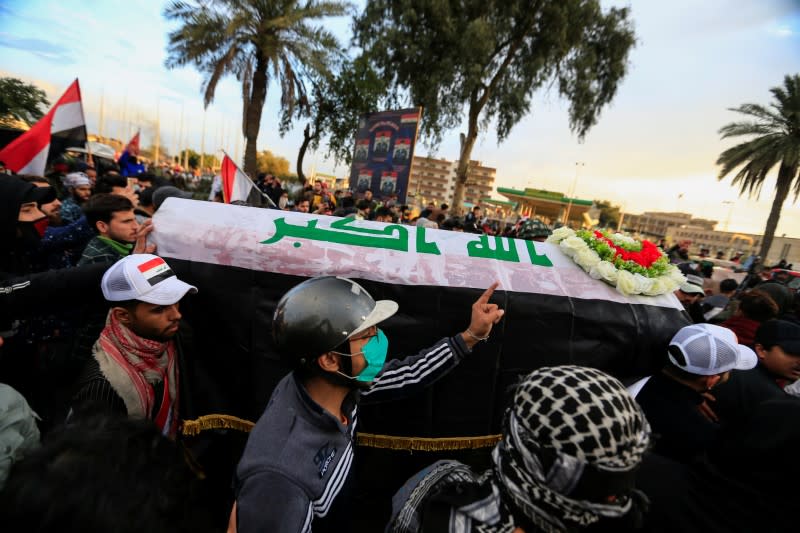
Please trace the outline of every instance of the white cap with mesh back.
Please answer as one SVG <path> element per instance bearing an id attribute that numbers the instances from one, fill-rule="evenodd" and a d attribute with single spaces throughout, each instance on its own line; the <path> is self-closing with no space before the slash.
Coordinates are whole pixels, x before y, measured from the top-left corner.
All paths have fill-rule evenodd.
<path id="1" fill-rule="evenodd" d="M 680 286 L 681 291 L 687 294 L 692 294 L 705 295 L 705 292 L 703 288 L 703 277 L 693 274 L 689 274 L 685 276 L 687 281 Z"/>
<path id="2" fill-rule="evenodd" d="M 135 254 L 124 257 L 114 264 L 104 274 L 101 284 L 102 291 L 106 300 L 113 302 L 136 300 L 159 305 L 171 305 L 180 301 L 187 292 L 196 293 L 197 288 L 178 279 L 167 263 L 160 257 L 150 254 Z"/>
<path id="3" fill-rule="evenodd" d="M 758 361 L 757 357 L 754 351 L 748 347 L 740 344 L 734 332 L 729 329 L 711 324 L 696 324 L 684 327 L 677 332 L 670 342 L 668 353 L 672 364 L 692 374 L 707 376 L 719 374 L 732 370 L 747 370 L 755 367 Z"/>

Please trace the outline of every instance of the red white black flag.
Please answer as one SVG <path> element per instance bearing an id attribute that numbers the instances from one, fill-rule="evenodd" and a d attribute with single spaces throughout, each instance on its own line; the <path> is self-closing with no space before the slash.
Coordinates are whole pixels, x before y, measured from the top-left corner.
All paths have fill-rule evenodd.
<path id="1" fill-rule="evenodd" d="M 248 176 L 241 170 L 237 166 L 226 154 L 223 159 L 221 167 L 222 184 L 223 198 L 225 203 L 229 203 L 238 201 L 247 202 L 250 193 L 255 186 Z"/>
<path id="2" fill-rule="evenodd" d="M 44 175 L 47 163 L 62 153 L 69 146 L 84 146 L 86 139 L 86 131 L 79 84 L 77 78 L 69 87 L 49 112 L 26 132 L 0 151 L 0 158 L 10 170 L 20 174 Z"/>

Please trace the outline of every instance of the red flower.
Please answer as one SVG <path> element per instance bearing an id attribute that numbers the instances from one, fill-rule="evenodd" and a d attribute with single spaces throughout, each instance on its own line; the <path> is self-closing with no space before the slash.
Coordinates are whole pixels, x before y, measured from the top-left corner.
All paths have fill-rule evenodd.
<path id="1" fill-rule="evenodd" d="M 661 257 L 662 253 L 658 247 L 650 241 L 646 240 L 641 241 L 642 247 L 640 251 L 629 251 L 617 245 L 610 239 L 606 237 L 599 231 L 594 230 L 594 237 L 602 241 L 612 248 L 615 252 L 614 257 L 619 257 L 625 261 L 632 261 L 645 268 L 648 268 Z"/>

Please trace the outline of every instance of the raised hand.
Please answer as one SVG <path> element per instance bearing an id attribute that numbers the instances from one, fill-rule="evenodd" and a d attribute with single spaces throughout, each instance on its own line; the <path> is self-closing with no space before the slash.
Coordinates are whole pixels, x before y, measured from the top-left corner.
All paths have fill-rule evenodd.
<path id="1" fill-rule="evenodd" d="M 134 247 L 131 253 L 134 254 L 139 254 L 143 253 L 154 254 L 156 253 L 156 244 L 147 244 L 147 236 L 151 233 L 154 228 L 152 224 L 152 220 L 148 220 L 141 224 L 137 232 L 137 236 Z"/>
<path id="2" fill-rule="evenodd" d="M 495 289 L 499 286 L 499 282 L 494 282 L 476 301 L 472 306 L 471 319 L 470 324 L 466 331 L 461 334 L 468 347 L 472 348 L 478 341 L 487 339 L 494 324 L 498 323 L 504 315 L 504 310 L 499 308 L 497 304 L 489 303 Z"/>

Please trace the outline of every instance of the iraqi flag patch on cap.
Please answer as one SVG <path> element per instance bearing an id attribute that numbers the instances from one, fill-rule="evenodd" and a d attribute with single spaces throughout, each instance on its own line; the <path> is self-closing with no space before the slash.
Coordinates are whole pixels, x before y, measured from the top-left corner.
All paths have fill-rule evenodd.
<path id="1" fill-rule="evenodd" d="M 153 286 L 166 279 L 174 276 L 174 273 L 162 258 L 158 257 L 141 264 L 137 268 L 152 287 Z"/>

